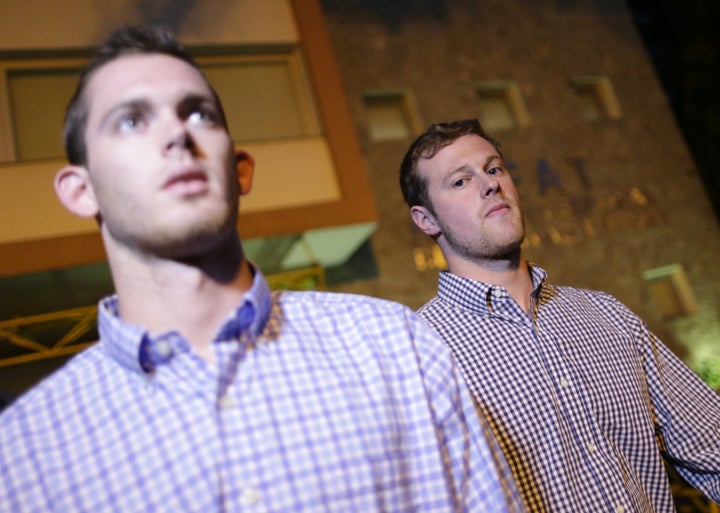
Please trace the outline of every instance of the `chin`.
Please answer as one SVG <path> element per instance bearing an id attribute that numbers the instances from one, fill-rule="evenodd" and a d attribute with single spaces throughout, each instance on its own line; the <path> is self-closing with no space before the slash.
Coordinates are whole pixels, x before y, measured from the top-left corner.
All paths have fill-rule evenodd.
<path id="1" fill-rule="evenodd" d="M 521 252 L 521 246 L 525 236 L 521 236 L 507 241 L 499 241 L 495 246 L 492 258 L 499 258 L 506 259 L 518 256 Z"/>
<path id="2" fill-rule="evenodd" d="M 228 240 L 238 236 L 234 224 L 226 221 L 221 223 L 208 223 L 192 226 L 184 226 L 182 230 L 172 229 L 163 234 L 157 233 L 150 240 L 146 240 L 145 248 L 148 252 L 164 258 L 180 259 L 198 257 L 212 252 L 228 244 Z"/>

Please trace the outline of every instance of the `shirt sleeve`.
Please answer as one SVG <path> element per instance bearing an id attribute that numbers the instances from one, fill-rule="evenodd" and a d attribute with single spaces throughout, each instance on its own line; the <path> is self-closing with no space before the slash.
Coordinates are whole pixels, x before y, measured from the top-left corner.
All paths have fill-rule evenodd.
<path id="1" fill-rule="evenodd" d="M 46 490 L 45 477 L 39 469 L 38 456 L 44 449 L 39 441 L 44 437 L 29 421 L 26 411 L 30 406 L 26 398 L 20 398 L 0 415 L 0 511 L 5 512 L 31 513 L 49 512 L 54 511 Z M 51 429 L 52 424 L 48 423 L 46 428 Z"/>
<path id="2" fill-rule="evenodd" d="M 495 512 L 522 512 L 526 511 L 506 460 L 489 426 L 480 413 L 476 411 L 469 392 L 446 346 L 420 319 L 410 312 L 411 331 L 415 334 L 415 341 L 436 422 L 436 429 L 439 445 L 443 448 L 447 478 L 454 490 L 450 490 L 458 500 L 458 511 Z"/>
<path id="3" fill-rule="evenodd" d="M 706 384 L 690 369 L 661 341 L 648 329 L 644 322 L 622 305 L 636 341 L 643 360 L 655 423 L 657 444 L 663 455 L 687 481 L 711 499 L 720 503 L 720 396 Z"/>

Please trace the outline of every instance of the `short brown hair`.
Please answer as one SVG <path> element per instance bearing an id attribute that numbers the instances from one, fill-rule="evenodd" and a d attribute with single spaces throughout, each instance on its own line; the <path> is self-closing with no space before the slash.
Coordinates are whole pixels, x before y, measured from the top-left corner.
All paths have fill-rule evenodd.
<path id="1" fill-rule="evenodd" d="M 428 196 L 427 183 L 417 172 L 417 166 L 420 159 L 429 159 L 436 155 L 441 149 L 449 145 L 462 136 L 476 134 L 489 142 L 500 152 L 499 143 L 486 133 L 477 119 L 468 119 L 456 121 L 433 124 L 411 144 L 402 161 L 400 168 L 400 185 L 404 199 L 410 208 L 416 205 L 426 207 L 432 212 L 432 206 Z"/>

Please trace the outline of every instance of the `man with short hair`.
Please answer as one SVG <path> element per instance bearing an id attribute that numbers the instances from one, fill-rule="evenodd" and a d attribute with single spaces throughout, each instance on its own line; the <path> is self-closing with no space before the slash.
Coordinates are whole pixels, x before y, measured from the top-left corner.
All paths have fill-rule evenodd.
<path id="1" fill-rule="evenodd" d="M 69 163 L 56 174 L 55 189 L 62 203 L 74 214 L 97 218 L 117 293 L 100 302 L 98 316 L 100 341 L 19 399 L 0 415 L 0 510 L 11 512 L 102 512 L 317 511 L 340 512 L 405 511 L 522 511 L 522 504 L 494 439 L 486 439 L 470 398 L 446 348 L 412 312 L 395 303 L 356 296 L 321 293 L 270 292 L 261 271 L 245 258 L 236 226 L 240 196 L 250 192 L 253 157 L 233 147 L 218 96 L 185 51 L 169 33 L 158 29 L 127 27 L 113 34 L 86 69 L 66 114 L 65 141 Z"/>
<path id="2" fill-rule="evenodd" d="M 606 293 L 551 285 L 545 271 L 523 259 L 524 222 L 520 199 L 497 143 L 486 133 L 476 119 L 434 124 L 411 144 L 400 166 L 400 185 L 416 226 L 436 241 L 445 256 L 449 270 L 440 272 L 438 294 L 417 312 L 443 337 L 453 352 L 479 408 L 489 422 L 503 450 L 529 510 L 546 512 L 648 511 L 675 511 L 662 457 L 675 466 L 684 478 L 713 500 L 720 501 L 720 398 L 679 360 L 630 310 Z"/>

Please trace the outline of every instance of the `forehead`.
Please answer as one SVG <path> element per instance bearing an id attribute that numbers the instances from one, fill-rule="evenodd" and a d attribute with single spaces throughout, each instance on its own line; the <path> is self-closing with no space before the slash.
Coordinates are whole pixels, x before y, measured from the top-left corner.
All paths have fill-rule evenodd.
<path id="1" fill-rule="evenodd" d="M 418 170 L 422 174 L 427 177 L 433 174 L 444 173 L 450 172 L 462 166 L 474 166 L 478 165 L 482 168 L 492 156 L 500 157 L 499 152 L 490 142 L 476 134 L 469 134 L 460 137 L 448 145 L 439 150 L 432 158 L 421 158 L 418 162 Z"/>
<path id="2" fill-rule="evenodd" d="M 89 80 L 85 94 L 85 100 L 90 112 L 90 116 L 115 105 L 132 99 L 145 97 L 151 100 L 193 94 L 212 96 L 210 87 L 198 70 L 188 63 L 173 56 L 162 54 L 129 54 L 117 58 L 96 70 Z"/>

